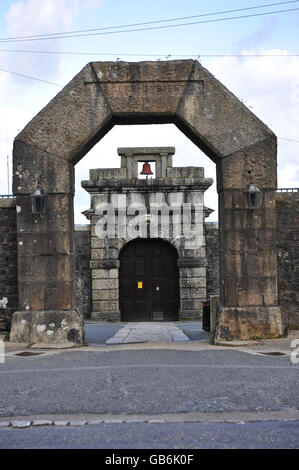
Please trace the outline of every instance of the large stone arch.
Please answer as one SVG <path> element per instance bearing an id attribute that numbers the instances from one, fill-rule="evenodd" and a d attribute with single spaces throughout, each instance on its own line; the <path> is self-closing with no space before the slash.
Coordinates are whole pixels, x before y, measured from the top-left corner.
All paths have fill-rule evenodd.
<path id="1" fill-rule="evenodd" d="M 14 193 L 17 199 L 18 250 L 19 272 L 19 311 L 13 316 L 11 340 L 54 341 L 82 341 L 82 321 L 74 308 L 73 221 L 74 166 L 115 124 L 173 123 L 217 164 L 217 190 L 219 194 L 221 304 L 216 339 L 246 339 L 256 337 L 275 337 L 281 333 L 280 310 L 277 303 L 277 282 L 275 236 L 276 228 L 274 194 L 276 187 L 276 138 L 272 131 L 251 112 L 213 76 L 195 60 L 126 63 L 122 62 L 91 62 L 21 131 L 14 141 Z M 31 213 L 30 194 L 41 185 L 48 195 L 48 210 L 40 218 Z M 262 192 L 261 205 L 259 209 L 247 209 L 243 190 L 253 181 Z"/>

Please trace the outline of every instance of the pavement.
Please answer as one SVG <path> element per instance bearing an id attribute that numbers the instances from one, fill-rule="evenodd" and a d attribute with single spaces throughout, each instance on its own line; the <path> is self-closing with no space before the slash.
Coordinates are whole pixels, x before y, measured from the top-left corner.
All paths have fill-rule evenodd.
<path id="1" fill-rule="evenodd" d="M 164 322 L 153 322 L 125 323 L 117 322 L 113 323 L 94 321 L 85 321 L 85 335 L 86 345 L 76 350 L 86 350 L 105 346 L 105 350 L 110 350 L 108 346 L 113 345 L 113 350 L 119 346 L 128 344 L 130 348 L 134 347 L 134 342 L 138 348 L 138 343 L 143 343 L 141 348 L 167 348 L 171 349 L 175 348 L 196 350 L 203 349 L 229 349 L 233 348 L 252 354 L 270 354 L 270 353 L 286 355 L 290 355 L 295 347 L 291 347 L 292 341 L 298 340 L 297 348 L 299 345 L 299 330 L 291 330 L 287 337 L 272 339 L 266 339 L 250 341 L 224 341 L 215 345 L 211 344 L 211 338 L 210 334 L 202 329 L 202 322 L 198 321 Z M 5 354 L 18 353 L 34 349 L 40 349 L 40 351 L 48 351 L 50 345 L 44 348 L 40 348 L 26 343 L 11 343 L 6 340 L 8 333 L 0 333 L 0 340 L 5 341 Z M 61 348 L 57 346 L 52 346 L 51 349 L 58 352 Z"/>
<path id="2" fill-rule="evenodd" d="M 106 341 L 106 344 L 120 344 L 135 343 L 167 341 L 189 341 L 189 337 L 177 326 L 172 322 L 146 322 L 138 323 L 133 322 L 127 324 L 122 328 L 116 332 L 114 336 Z"/>
<path id="3" fill-rule="evenodd" d="M 103 344 L 118 344 L 158 342 L 177 342 L 193 340 L 209 339 L 209 334 L 202 330 L 202 322 L 198 321 L 180 322 L 141 322 L 119 323 L 113 323 L 86 321 L 85 326 L 86 341 L 88 345 Z"/>
<path id="4" fill-rule="evenodd" d="M 86 325 L 87 346 L 73 349 L 32 349 L 30 345 L 5 342 L 5 362 L 0 365 L 0 448 L 163 448 L 241 448 L 297 448 L 299 440 L 299 402 L 298 398 L 299 366 L 294 361 L 299 356 L 292 347 L 292 341 L 299 340 L 299 331 L 291 331 L 287 338 L 246 342 L 240 346 L 211 344 L 208 333 L 201 330 L 200 322 L 178 322 L 164 325 L 163 334 L 152 325 L 130 324 L 103 324 L 88 321 Z M 119 341 L 109 345 L 109 340 L 116 337 Z M 182 340 L 176 340 L 176 334 L 180 332 Z M 153 336 L 145 336 L 147 330 Z"/>

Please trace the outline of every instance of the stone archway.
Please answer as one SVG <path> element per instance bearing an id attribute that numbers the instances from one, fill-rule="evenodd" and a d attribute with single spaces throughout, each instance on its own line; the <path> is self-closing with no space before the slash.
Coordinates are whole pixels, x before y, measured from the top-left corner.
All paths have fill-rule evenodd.
<path id="1" fill-rule="evenodd" d="M 88 64 L 23 130 L 14 140 L 14 191 L 17 201 L 19 287 L 19 311 L 13 315 L 11 340 L 82 342 L 83 321 L 74 308 L 73 220 L 74 165 L 116 124 L 173 123 L 217 164 L 217 190 L 219 194 L 220 254 L 220 278 L 221 289 L 219 319 L 215 339 L 247 339 L 257 337 L 274 337 L 281 334 L 281 316 L 277 301 L 277 283 L 275 238 L 276 230 L 274 192 L 276 188 L 276 136 L 213 76 L 195 60 L 126 63 L 122 62 L 93 62 Z M 40 185 L 48 195 L 48 210 L 40 218 L 31 213 L 30 194 Z M 261 189 L 261 206 L 256 209 L 247 209 L 244 190 L 252 181 Z"/>

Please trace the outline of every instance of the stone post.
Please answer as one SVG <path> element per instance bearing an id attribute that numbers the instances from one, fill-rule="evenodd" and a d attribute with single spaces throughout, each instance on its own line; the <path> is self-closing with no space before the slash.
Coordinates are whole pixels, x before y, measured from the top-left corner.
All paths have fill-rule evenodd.
<path id="1" fill-rule="evenodd" d="M 276 154 L 276 140 L 274 136 L 261 143 L 223 158 L 220 163 L 222 178 L 218 183 L 219 199 L 220 235 L 220 308 L 215 340 L 224 340 L 266 338 L 276 337 L 282 334 L 282 326 L 280 309 L 278 305 L 277 283 L 276 226 L 275 197 L 274 193 L 276 186 L 276 167 L 272 164 Z M 255 183 L 261 191 L 261 198 L 259 207 L 252 209 L 247 206 L 244 190 L 250 182 Z"/>
<path id="2" fill-rule="evenodd" d="M 46 178 L 42 176 L 43 166 L 47 164 L 50 156 L 20 142 L 16 142 L 14 150 L 14 192 L 16 196 L 17 228 L 19 310 L 13 314 L 11 332 L 10 337 L 11 341 L 22 341 L 40 343 L 49 343 L 82 344 L 84 340 L 83 318 L 75 309 L 75 284 L 73 206 L 73 165 L 51 155 L 51 164 Z M 42 187 L 47 195 L 46 211 L 41 214 L 34 214 L 32 210 L 31 195 L 38 186 Z M 26 177 L 27 186 L 23 186 L 23 181 Z"/>

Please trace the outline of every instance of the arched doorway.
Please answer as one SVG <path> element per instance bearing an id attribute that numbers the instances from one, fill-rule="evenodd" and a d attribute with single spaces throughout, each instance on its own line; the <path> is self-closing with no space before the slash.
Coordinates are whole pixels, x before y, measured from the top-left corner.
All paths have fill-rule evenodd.
<path id="1" fill-rule="evenodd" d="M 119 279 L 120 299 L 121 321 L 173 321 L 178 319 L 179 297 L 179 280 L 177 263 L 178 255 L 176 250 L 170 243 L 160 239 L 144 239 L 138 238 L 126 244 L 120 254 L 120 270 Z"/>

